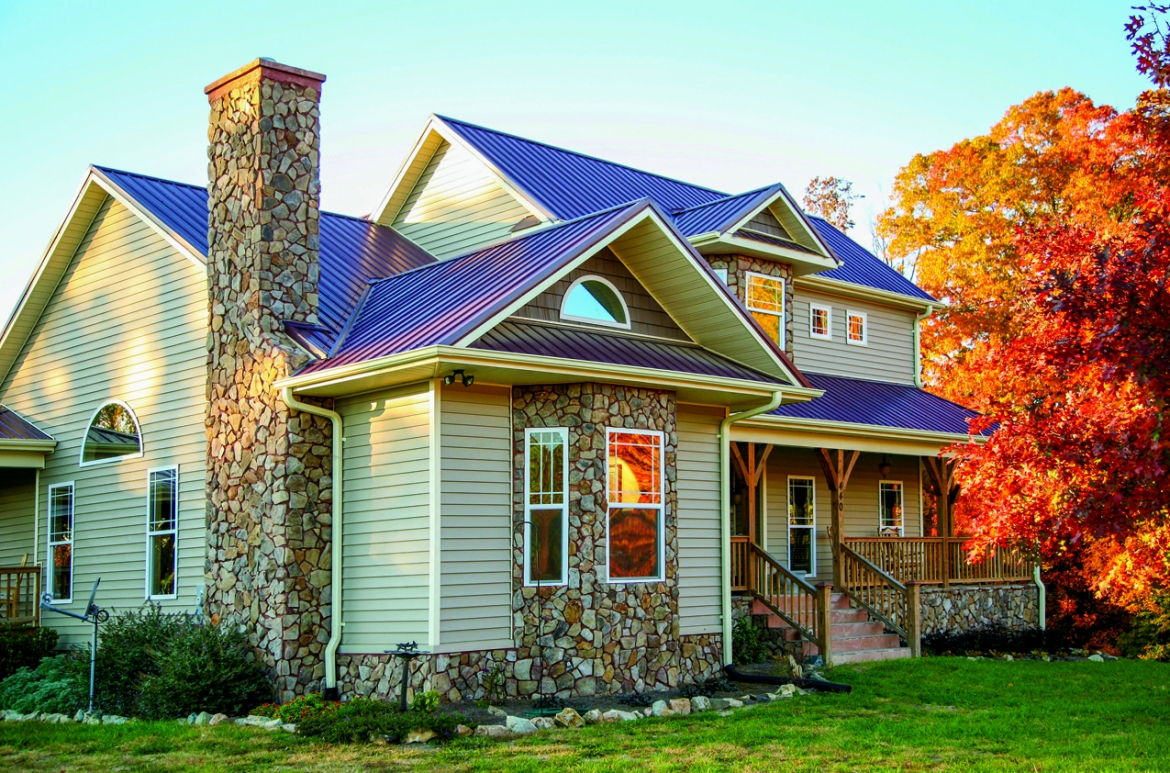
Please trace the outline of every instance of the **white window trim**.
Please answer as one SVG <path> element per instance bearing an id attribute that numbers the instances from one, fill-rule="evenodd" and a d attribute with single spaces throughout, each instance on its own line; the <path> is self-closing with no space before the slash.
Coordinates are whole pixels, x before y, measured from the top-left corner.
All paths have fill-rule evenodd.
<path id="1" fill-rule="evenodd" d="M 559 312 L 560 319 L 564 320 L 627 330 L 631 329 L 631 318 L 628 306 L 622 293 L 608 280 L 598 275 L 585 275 L 577 279 L 568 287 L 563 295 Z M 625 317 L 626 323 L 614 322 L 592 318 L 574 316 L 565 312 L 565 307 L 570 296 L 577 287 L 587 281 L 596 281 L 609 287 L 618 299 Z"/>
<path id="2" fill-rule="evenodd" d="M 101 402 L 91 415 L 83 430 L 79 454 L 79 467 L 87 467 L 115 463 L 125 460 L 143 457 L 145 447 L 141 424 L 134 410 L 124 401 L 117 399 L 108 399 Z M 85 461 L 85 451 L 88 432 L 100 410 L 111 404 L 117 404 L 121 406 L 130 414 L 138 433 L 139 449 L 137 453 L 97 460 Z"/>
<path id="3" fill-rule="evenodd" d="M 729 278 L 729 269 L 725 268 L 713 268 L 712 271 L 720 280 L 725 286 L 728 284 Z"/>
<path id="4" fill-rule="evenodd" d="M 785 514 L 787 531 L 788 563 L 789 569 L 795 573 L 810 577 L 815 577 L 817 570 L 817 553 L 816 548 L 817 536 L 816 532 L 817 514 L 816 480 L 815 476 L 788 475 L 787 479 L 786 492 L 786 510 Z M 790 483 L 794 480 L 802 480 L 811 482 L 812 486 L 813 519 L 811 526 L 792 526 L 791 521 L 792 492 Z M 791 532 L 793 528 L 809 530 L 811 534 L 810 545 L 810 562 L 811 572 L 805 573 L 792 569 L 791 552 L 792 545 Z"/>
<path id="5" fill-rule="evenodd" d="M 568 454 L 568 427 L 554 427 L 542 428 L 536 427 L 524 429 L 524 534 L 523 551 L 524 555 L 523 578 L 525 587 L 554 587 L 568 585 L 569 544 L 569 496 L 568 477 L 569 473 Z M 557 509 L 555 505 L 531 505 L 531 478 L 529 473 L 531 438 L 534 433 L 551 433 L 560 435 L 562 442 L 563 497 L 561 506 L 562 540 L 562 568 L 561 579 L 557 581 L 530 581 L 530 530 L 532 510 L 552 510 Z"/>
<path id="6" fill-rule="evenodd" d="M 46 507 L 47 528 L 46 533 L 46 582 L 44 588 L 45 593 L 51 593 L 54 585 L 53 578 L 55 571 L 55 566 L 53 562 L 53 547 L 60 545 L 67 544 L 71 546 L 71 558 L 69 570 L 70 578 L 70 597 L 66 599 L 50 598 L 51 603 L 59 605 L 65 605 L 73 602 L 74 579 L 76 562 L 76 490 L 74 481 L 49 485 Z M 54 490 L 68 487 L 70 491 L 71 506 L 70 511 L 70 539 L 66 541 L 54 541 L 52 525 L 53 509 L 52 505 Z"/>
<path id="7" fill-rule="evenodd" d="M 178 528 L 179 520 L 179 465 L 170 465 L 147 470 L 146 518 L 145 571 L 144 595 L 147 600 L 173 600 L 178 598 L 179 576 L 178 578 L 179 560 Z M 174 529 L 151 531 L 152 508 L 152 480 L 154 473 L 171 471 L 175 473 Z M 174 582 L 174 594 L 151 594 L 151 588 L 153 571 L 151 542 L 153 537 L 169 535 L 173 535 L 175 549 Z"/>
<path id="8" fill-rule="evenodd" d="M 856 346 L 868 346 L 868 322 L 867 313 L 853 310 L 847 310 L 846 315 L 846 344 Z M 862 338 L 859 340 L 855 340 L 851 337 L 850 330 L 850 319 L 853 317 L 860 317 L 862 321 Z"/>
<path id="9" fill-rule="evenodd" d="M 826 305 L 815 303 L 810 303 L 809 310 L 809 333 L 811 338 L 823 340 L 832 340 L 832 307 Z M 816 332 L 814 323 L 816 311 L 823 311 L 826 315 L 826 328 L 827 332 L 823 333 Z"/>
<path id="10" fill-rule="evenodd" d="M 898 484 L 900 493 L 902 512 L 901 525 L 898 529 L 898 536 L 905 536 L 906 513 L 905 509 L 906 505 L 905 486 L 902 480 L 895 480 L 884 479 L 879 480 L 878 491 L 879 506 L 878 511 L 879 520 L 878 529 L 879 534 L 884 533 L 887 528 L 894 528 L 885 526 L 882 521 L 882 484 Z"/>
<path id="11" fill-rule="evenodd" d="M 665 450 L 665 433 L 661 431 L 607 427 L 605 455 L 606 482 L 605 491 L 605 534 L 606 554 L 605 573 L 607 582 L 613 584 L 631 584 L 664 582 L 666 577 L 665 554 L 665 506 L 667 495 L 664 484 Z M 611 439 L 614 434 L 633 434 L 659 437 L 660 455 L 658 489 L 660 493 L 660 500 L 659 504 L 633 503 L 611 503 L 617 505 L 616 509 L 645 509 L 658 511 L 657 525 L 658 531 L 658 562 L 659 574 L 651 578 L 611 578 L 610 573 L 611 552 L 609 548 L 610 508 L 610 490 L 611 486 L 610 473 L 610 453 Z"/>
<path id="12" fill-rule="evenodd" d="M 785 279 L 757 272 L 747 271 L 745 275 L 743 292 L 746 306 L 751 311 L 780 317 L 779 331 L 780 337 L 778 345 L 781 350 L 786 349 L 786 323 L 787 315 L 786 292 L 786 283 Z M 780 283 L 781 289 L 781 313 L 777 314 L 774 310 L 753 307 L 750 302 L 750 283 L 753 276 Z"/>

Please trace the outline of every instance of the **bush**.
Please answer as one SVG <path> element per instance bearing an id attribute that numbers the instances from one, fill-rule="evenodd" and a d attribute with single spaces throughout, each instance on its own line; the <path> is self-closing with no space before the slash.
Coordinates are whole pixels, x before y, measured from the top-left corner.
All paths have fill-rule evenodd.
<path id="1" fill-rule="evenodd" d="M 411 710 L 404 713 L 396 706 L 371 698 L 355 698 L 329 713 L 308 717 L 298 724 L 298 734 L 318 737 L 329 743 L 350 743 L 384 739 L 392 743 L 401 742 L 412 731 L 418 729 L 433 731 L 440 742 L 454 737 L 456 726 L 466 721 L 462 714 L 444 714 Z"/>
<path id="2" fill-rule="evenodd" d="M 269 718 L 278 718 L 284 723 L 299 723 L 306 719 L 319 717 L 336 710 L 344 704 L 336 701 L 325 701 L 320 693 L 313 693 L 296 698 L 284 704 L 265 703 L 252 710 L 251 715 Z"/>
<path id="3" fill-rule="evenodd" d="M 97 659 L 97 676 L 96 699 L 97 707 L 104 712 L 125 716 L 137 716 L 143 682 L 159 673 L 159 656 L 170 648 L 183 632 L 196 625 L 190 615 L 182 614 L 165 614 L 157 604 L 148 603 L 138 610 L 122 613 L 101 627 Z"/>
<path id="4" fill-rule="evenodd" d="M 736 664 L 758 663 L 768 660 L 769 653 L 766 643 L 766 631 L 755 626 L 750 616 L 744 615 L 735 621 L 732 633 L 732 639 L 734 659 Z"/>
<path id="5" fill-rule="evenodd" d="M 72 714 L 88 706 L 88 657 L 83 658 L 79 652 L 62 654 L 42 659 L 35 669 L 24 667 L 0 682 L 0 710 L 12 710 L 22 713 L 38 712 Z"/>
<path id="6" fill-rule="evenodd" d="M 35 669 L 42 659 L 53 654 L 58 638 L 57 632 L 51 628 L 14 627 L 0 622 L 0 680 L 4 680 L 22 668 Z"/>
<path id="7" fill-rule="evenodd" d="M 412 711 L 433 712 L 439 707 L 440 696 L 437 690 L 428 690 L 416 694 L 411 702 L 410 708 Z"/>
<path id="8" fill-rule="evenodd" d="M 922 650 L 930 655 L 977 655 L 990 653 L 1009 654 L 1025 654 L 1037 652 L 1052 653 L 1068 651 L 1063 631 L 1035 629 L 1011 630 L 1000 624 L 993 624 L 983 628 L 961 632 L 946 632 L 931 634 L 922 637 Z"/>
<path id="9" fill-rule="evenodd" d="M 1170 594 L 1164 594 L 1155 598 L 1152 603 L 1155 609 L 1143 611 L 1134 616 L 1131 629 L 1118 636 L 1117 645 L 1123 655 L 1143 659 L 1170 662 Z"/>

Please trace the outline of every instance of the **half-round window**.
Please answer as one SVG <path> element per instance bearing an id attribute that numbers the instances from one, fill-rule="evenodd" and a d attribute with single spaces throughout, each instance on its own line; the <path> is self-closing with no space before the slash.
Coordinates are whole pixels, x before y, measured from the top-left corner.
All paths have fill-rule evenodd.
<path id="1" fill-rule="evenodd" d="M 142 451 L 141 433 L 138 420 L 128 405 L 120 401 L 112 401 L 104 405 L 95 413 L 88 426 L 82 448 L 81 459 L 82 464 L 112 461 L 122 458 L 140 455 Z"/>
<path id="2" fill-rule="evenodd" d="M 574 281 L 565 294 L 560 313 L 562 319 L 573 321 L 584 322 L 628 329 L 630 326 L 628 308 L 621 294 L 609 281 L 597 276 L 586 276 Z"/>

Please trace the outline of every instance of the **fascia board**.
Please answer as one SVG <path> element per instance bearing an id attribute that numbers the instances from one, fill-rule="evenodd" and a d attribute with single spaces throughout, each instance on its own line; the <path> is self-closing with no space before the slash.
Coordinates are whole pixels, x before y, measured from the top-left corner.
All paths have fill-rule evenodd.
<path id="1" fill-rule="evenodd" d="M 56 449 L 57 444 L 57 440 L 46 440 L 0 439 L 0 451 L 21 451 L 43 453 L 49 453 Z"/>
<path id="2" fill-rule="evenodd" d="M 725 234 L 717 242 L 727 245 L 731 251 L 739 254 L 756 255 L 782 260 L 793 265 L 794 269 L 804 269 L 808 272 L 816 272 L 835 269 L 840 265 L 833 257 L 811 255 L 807 253 L 767 244 L 731 234 Z"/>
<path id="3" fill-rule="evenodd" d="M 739 425 L 768 429 L 778 429 L 813 430 L 828 435 L 873 438 L 884 438 L 934 443 L 944 446 L 956 443 L 986 443 L 987 437 L 967 434 L 934 432 L 892 427 L 844 422 L 836 422 L 769 415 L 763 415 L 748 420 Z"/>
<path id="4" fill-rule="evenodd" d="M 153 227 L 164 240 L 195 265 L 202 270 L 206 270 L 207 258 L 166 225 L 100 170 L 91 166 L 90 172 L 95 183 L 112 196 L 120 203 Z"/>
<path id="5" fill-rule="evenodd" d="M 417 156 L 422 152 L 432 131 L 442 139 L 443 135 L 435 130 L 436 117 L 432 115 L 428 120 L 423 130 L 409 153 L 402 162 L 387 192 L 371 216 L 371 221 L 381 225 L 387 214 L 387 209 L 402 186 L 407 183 L 406 177 Z M 397 216 L 398 212 L 389 213 L 391 221 Z M 408 181 L 412 185 L 417 181 L 417 177 Z"/>
<path id="6" fill-rule="evenodd" d="M 834 279 L 813 275 L 808 275 L 795 278 L 796 285 L 806 287 L 807 289 L 869 301 L 899 308 L 917 311 L 926 311 L 947 308 L 947 304 L 937 301 L 933 301 Z"/>
<path id="7" fill-rule="evenodd" d="M 734 232 L 744 227 L 763 210 L 770 207 L 778 200 L 782 199 L 785 205 L 795 214 L 807 233 L 823 251 L 823 257 L 834 262 L 828 267 L 835 268 L 839 264 L 835 254 L 807 219 L 803 212 L 790 197 L 782 184 L 771 186 L 772 192 L 761 202 L 743 217 L 724 230 L 728 236 L 733 236 Z"/>

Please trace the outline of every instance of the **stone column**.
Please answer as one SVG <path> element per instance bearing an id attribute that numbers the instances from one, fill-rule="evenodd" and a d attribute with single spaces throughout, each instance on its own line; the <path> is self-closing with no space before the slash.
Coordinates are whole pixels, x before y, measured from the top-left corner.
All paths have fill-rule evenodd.
<path id="1" fill-rule="evenodd" d="M 324 419 L 289 411 L 273 383 L 304 365 L 309 357 L 284 334 L 283 321 L 316 323 L 319 270 L 319 94 L 325 76 L 259 58 L 206 88 L 210 104 L 208 277 L 209 303 L 207 406 L 207 610 L 213 621 L 223 619 L 246 625 L 259 657 L 272 672 L 282 701 L 317 686 L 324 675 L 322 662 L 330 615 L 331 427 Z"/>

